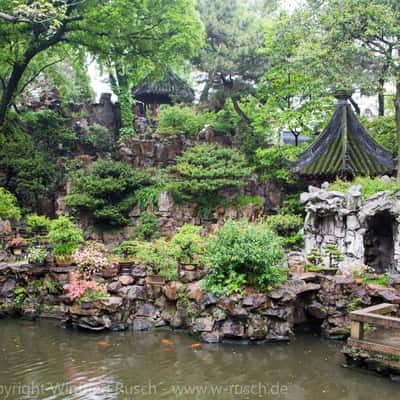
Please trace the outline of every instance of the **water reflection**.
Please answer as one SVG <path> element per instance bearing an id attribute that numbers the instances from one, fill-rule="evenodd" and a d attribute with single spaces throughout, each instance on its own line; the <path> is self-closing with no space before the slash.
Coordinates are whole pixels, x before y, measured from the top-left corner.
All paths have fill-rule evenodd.
<path id="1" fill-rule="evenodd" d="M 190 348 L 196 341 L 184 333 L 161 331 L 142 333 L 129 332 L 106 334 L 93 334 L 61 329 L 48 322 L 35 323 L 24 321 L 2 320 L 0 324 L 0 358 L 1 372 L 0 399 L 70 400 L 159 399 L 261 399 L 318 400 L 322 399 L 361 400 L 372 400 L 387 397 L 397 398 L 400 390 L 399 386 L 383 378 L 361 372 L 340 367 L 339 351 L 340 343 L 326 341 L 310 336 L 301 336 L 293 343 L 246 346 L 233 344 L 205 345 L 199 348 Z"/>

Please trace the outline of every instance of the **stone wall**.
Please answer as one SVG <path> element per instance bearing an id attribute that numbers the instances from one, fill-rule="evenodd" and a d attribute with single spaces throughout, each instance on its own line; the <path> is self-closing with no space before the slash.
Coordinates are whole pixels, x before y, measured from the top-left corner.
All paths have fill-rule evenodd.
<path id="1" fill-rule="evenodd" d="M 344 256 L 343 266 L 353 263 L 363 264 L 367 263 L 376 268 L 377 272 L 394 271 L 400 271 L 400 197 L 387 192 L 381 192 L 363 201 L 360 186 L 353 186 L 345 193 L 310 187 L 308 193 L 301 194 L 301 199 L 305 206 L 307 213 L 304 226 L 305 245 L 307 254 L 314 248 L 321 251 L 326 244 L 333 243 L 341 250 Z"/>
<path id="2" fill-rule="evenodd" d="M 232 139 L 215 136 L 213 131 L 210 127 L 206 127 L 199 133 L 198 137 L 187 137 L 183 135 L 177 135 L 161 136 L 157 134 L 141 134 L 136 138 L 127 137 L 119 148 L 118 157 L 123 161 L 130 163 L 135 166 L 144 168 L 153 167 L 166 167 L 175 163 L 175 159 L 187 148 L 206 143 L 218 143 L 227 146 L 234 146 Z"/>
<path id="3" fill-rule="evenodd" d="M 239 205 L 226 208 L 222 206 L 215 206 L 210 215 L 203 215 L 199 210 L 199 204 L 196 202 L 191 202 L 180 204 L 175 204 L 170 193 L 166 192 L 161 192 L 158 207 L 152 211 L 159 219 L 160 225 L 160 232 L 162 236 L 171 236 L 178 231 L 179 228 L 185 224 L 191 224 L 204 227 L 209 231 L 214 231 L 223 224 L 226 220 L 231 219 L 238 220 L 244 218 L 248 220 L 253 221 L 264 215 L 266 209 L 271 209 L 279 205 L 273 202 L 281 199 L 283 195 L 280 191 L 277 196 L 271 200 L 269 196 L 273 196 L 274 192 L 268 189 L 266 185 L 254 185 L 258 189 L 254 192 L 251 187 L 246 188 L 242 193 L 251 196 L 260 196 L 263 201 L 263 205 L 248 204 L 243 206 Z M 120 242 L 129 239 L 132 233 L 138 224 L 140 216 L 142 212 L 139 207 L 134 207 L 129 215 L 130 221 L 128 225 L 122 230 L 118 232 L 96 231 L 93 227 L 93 223 L 84 216 L 80 216 L 79 220 L 87 234 L 89 233 L 88 239 L 98 240 L 108 244 Z"/>
<path id="4" fill-rule="evenodd" d="M 305 281 L 291 282 L 269 293 L 262 293 L 250 291 L 244 295 L 235 295 L 218 298 L 202 290 L 199 280 L 205 273 L 202 269 L 183 269 L 179 281 L 173 281 L 161 286 L 149 283 L 146 270 L 138 266 L 110 275 L 109 271 L 96 276 L 96 280 L 106 285 L 110 296 L 90 303 L 72 304 L 62 292 L 74 268 L 44 267 L 35 267 L 28 264 L 0 264 L 0 316 L 20 316 L 31 319 L 43 317 L 57 319 L 67 324 L 91 330 L 121 330 L 126 329 L 147 330 L 159 327 L 184 328 L 207 342 L 217 342 L 227 339 L 255 341 L 264 341 L 289 340 L 293 333 L 295 300 L 297 293 L 308 289 Z M 24 288 L 24 294 L 21 298 L 21 288 Z"/>
<path id="5" fill-rule="evenodd" d="M 350 335 L 349 326 L 350 322 L 349 317 L 349 313 L 353 311 L 374 305 L 384 303 L 400 304 L 400 274 L 393 274 L 388 286 L 377 285 L 373 284 L 361 284 L 351 277 L 339 276 L 325 277 L 321 282 L 321 290 L 319 293 L 319 301 L 325 306 L 326 316 L 322 325 L 323 332 L 327 337 L 334 338 L 342 338 Z"/>
<path id="6" fill-rule="evenodd" d="M 207 342 L 218 342 L 231 339 L 251 342 L 264 341 L 288 341 L 293 335 L 297 326 L 304 325 L 320 326 L 324 335 L 331 338 L 343 338 L 349 334 L 349 311 L 384 302 L 400 304 L 400 275 L 393 275 L 389 287 L 358 284 L 354 279 L 341 276 L 329 277 L 314 273 L 308 273 L 295 277 L 270 292 L 259 292 L 249 289 L 242 295 L 225 296 L 218 298 L 202 289 L 200 281 L 206 271 L 200 267 L 184 266 L 181 271 L 179 281 L 172 281 L 160 286 L 152 283 L 144 267 L 137 266 L 108 270 L 96 275 L 95 279 L 107 287 L 109 297 L 87 303 L 72 303 L 66 298 L 64 290 L 75 267 L 62 268 L 51 265 L 37 267 L 23 262 L 11 264 L 0 263 L 0 317 L 53 318 L 65 324 L 92 330 L 147 330 L 163 327 L 185 329 Z"/>

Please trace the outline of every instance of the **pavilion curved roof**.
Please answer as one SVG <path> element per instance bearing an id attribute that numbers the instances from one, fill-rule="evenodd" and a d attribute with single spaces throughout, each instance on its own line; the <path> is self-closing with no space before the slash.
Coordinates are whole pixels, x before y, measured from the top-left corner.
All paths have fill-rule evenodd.
<path id="1" fill-rule="evenodd" d="M 168 68 L 162 78 L 158 80 L 153 80 L 150 78 L 145 78 L 133 92 L 133 97 L 138 100 L 149 104 L 155 101 L 159 104 L 182 103 L 190 103 L 194 101 L 195 95 L 194 90 L 182 79 L 171 70 Z"/>
<path id="2" fill-rule="evenodd" d="M 334 115 L 326 128 L 316 141 L 301 154 L 293 171 L 300 175 L 317 177 L 322 176 L 326 177 L 345 176 L 373 176 L 394 173 L 395 165 L 392 153 L 378 144 L 367 132 L 358 119 L 348 101 L 349 96 L 340 96 Z"/>

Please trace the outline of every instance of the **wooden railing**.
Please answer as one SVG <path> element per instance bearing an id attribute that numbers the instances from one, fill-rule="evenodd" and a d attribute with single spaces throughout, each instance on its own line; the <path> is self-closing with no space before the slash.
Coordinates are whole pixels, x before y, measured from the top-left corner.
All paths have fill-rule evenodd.
<path id="1" fill-rule="evenodd" d="M 365 324 L 369 324 L 386 329 L 400 329 L 400 318 L 393 317 L 388 315 L 398 311 L 398 305 L 384 303 L 379 305 L 369 307 L 358 311 L 354 311 L 350 313 L 351 331 L 351 336 L 348 340 L 348 344 L 355 348 L 388 354 L 400 357 L 400 347 L 379 343 L 364 339 L 364 333 Z"/>

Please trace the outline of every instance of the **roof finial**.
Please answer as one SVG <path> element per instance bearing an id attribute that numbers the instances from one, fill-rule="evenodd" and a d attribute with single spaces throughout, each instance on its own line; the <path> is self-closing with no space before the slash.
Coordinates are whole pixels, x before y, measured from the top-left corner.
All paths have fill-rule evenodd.
<path id="1" fill-rule="evenodd" d="M 333 94 L 335 98 L 339 100 L 339 102 L 343 101 L 347 102 L 352 96 L 354 92 L 354 90 L 349 88 L 345 88 L 337 90 L 333 93 Z"/>

